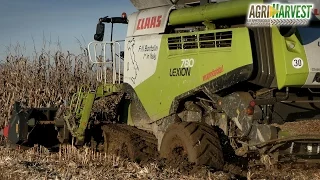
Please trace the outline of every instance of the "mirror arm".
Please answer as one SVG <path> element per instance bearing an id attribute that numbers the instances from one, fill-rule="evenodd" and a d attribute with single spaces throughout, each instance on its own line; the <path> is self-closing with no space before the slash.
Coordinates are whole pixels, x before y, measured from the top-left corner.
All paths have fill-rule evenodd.
<path id="1" fill-rule="evenodd" d="M 101 23 L 110 23 L 117 24 L 115 23 L 119 24 L 117 23 L 122 24 L 128 24 L 128 22 L 127 18 L 117 17 L 111 17 L 111 18 L 107 16 L 106 17 L 100 18 L 99 21 Z"/>
<path id="2" fill-rule="evenodd" d="M 110 19 L 107 15 L 106 17 L 99 18 L 99 23 L 110 23 L 111 21 L 111 17 Z"/>
<path id="3" fill-rule="evenodd" d="M 94 36 L 94 40 L 99 41 L 103 41 L 105 28 L 105 24 L 103 23 L 112 23 L 111 36 L 111 40 L 112 42 L 113 28 L 113 24 L 117 23 L 118 24 L 128 24 L 128 19 L 125 17 L 115 17 L 109 18 L 111 17 L 105 16 L 107 17 L 99 18 L 99 22 L 97 23 L 96 30 L 96 34 Z"/>

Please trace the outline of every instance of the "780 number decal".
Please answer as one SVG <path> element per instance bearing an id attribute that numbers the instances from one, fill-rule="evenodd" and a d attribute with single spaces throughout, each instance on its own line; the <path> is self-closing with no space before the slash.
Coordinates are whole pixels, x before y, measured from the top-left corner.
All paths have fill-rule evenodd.
<path id="1" fill-rule="evenodd" d="M 193 58 L 189 58 L 191 59 L 181 59 L 182 64 L 181 62 L 181 68 L 186 68 L 193 67 L 195 62 Z"/>

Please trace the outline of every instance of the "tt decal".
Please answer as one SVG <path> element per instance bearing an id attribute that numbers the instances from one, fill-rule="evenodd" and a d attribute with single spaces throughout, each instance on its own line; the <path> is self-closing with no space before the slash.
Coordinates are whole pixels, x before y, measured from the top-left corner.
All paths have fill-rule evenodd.
<path id="1" fill-rule="evenodd" d="M 131 61 L 134 71 L 134 76 L 131 77 L 131 81 L 135 84 L 136 79 L 138 74 L 139 68 L 137 62 L 135 58 L 134 48 L 135 44 L 135 40 L 133 37 L 133 39 L 128 41 L 127 49 L 128 49 L 130 56 Z M 130 69 L 130 62 L 128 62 L 127 67 L 127 71 L 131 70 Z"/>
<path id="2" fill-rule="evenodd" d="M 224 71 L 223 65 L 219 67 L 215 69 L 214 69 L 210 72 L 204 75 L 203 77 L 203 81 L 206 81 L 220 74 Z"/>
<path id="3" fill-rule="evenodd" d="M 139 46 L 139 48 L 138 52 L 144 53 L 143 54 L 143 59 L 150 60 L 155 60 L 157 59 L 157 55 L 156 52 L 158 51 L 159 47 L 156 45 L 143 45 Z"/>

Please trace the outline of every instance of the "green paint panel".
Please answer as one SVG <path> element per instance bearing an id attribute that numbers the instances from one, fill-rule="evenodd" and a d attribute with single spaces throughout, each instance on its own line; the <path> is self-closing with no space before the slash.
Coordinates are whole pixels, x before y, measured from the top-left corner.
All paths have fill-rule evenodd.
<path id="1" fill-rule="evenodd" d="M 84 100 L 84 106 L 82 111 L 81 112 L 81 118 L 79 124 L 79 126 L 76 132 L 76 134 L 79 140 L 84 140 L 84 137 L 85 131 L 87 127 L 89 118 L 90 118 L 92 106 L 95 99 L 95 93 L 89 93 L 85 95 Z"/>
<path id="2" fill-rule="evenodd" d="M 278 88 L 281 89 L 284 87 L 288 87 L 292 86 L 296 87 L 300 87 L 304 85 L 308 76 L 309 70 L 307 58 L 303 46 L 295 35 L 293 35 L 290 37 L 282 37 L 277 27 L 272 27 L 272 37 L 273 49 L 275 65 L 276 73 Z M 296 58 L 301 58 L 304 62 L 302 67 L 298 69 L 293 67 L 292 61 Z M 295 48 L 289 48 L 294 47 Z"/>
<path id="3" fill-rule="evenodd" d="M 172 25 L 188 24 L 189 23 L 201 22 L 209 20 L 215 20 L 225 18 L 235 17 L 240 16 L 244 16 L 247 14 L 249 6 L 252 3 L 263 3 L 263 0 L 233 0 L 235 1 L 231 1 L 219 3 L 211 3 L 206 5 L 187 8 L 180 9 L 173 11 L 170 15 L 169 20 L 169 24 Z"/>
<path id="4" fill-rule="evenodd" d="M 155 74 L 136 87 L 135 90 L 147 112 L 153 121 L 169 115 L 169 111 L 174 98 L 220 76 L 244 65 L 252 64 L 252 54 L 248 29 L 245 27 L 241 28 L 236 28 L 225 30 L 214 30 L 190 33 L 170 34 L 164 35 L 162 39 L 157 68 Z M 181 68 L 183 59 L 190 59 L 185 61 L 195 60 L 192 67 L 190 67 L 190 76 L 170 76 L 170 69 L 171 71 L 171 75 L 174 68 Z M 170 43 L 170 48 L 177 48 L 186 47 L 181 49 L 169 49 L 168 44 L 168 37 L 171 41 L 176 38 L 176 43 Z M 183 41 L 189 39 L 188 43 Z M 204 81 L 204 75 L 206 78 Z"/>

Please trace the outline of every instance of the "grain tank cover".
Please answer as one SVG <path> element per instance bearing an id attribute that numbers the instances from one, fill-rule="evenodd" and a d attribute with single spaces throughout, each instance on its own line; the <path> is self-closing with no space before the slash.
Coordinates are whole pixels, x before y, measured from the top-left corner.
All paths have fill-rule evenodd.
<path id="1" fill-rule="evenodd" d="M 175 3 L 171 2 L 175 0 L 170 1 L 172 0 L 131 0 L 131 2 L 135 7 L 136 9 L 140 10 L 152 8 L 156 7 L 172 5 Z"/>
<path id="2" fill-rule="evenodd" d="M 194 3 L 200 3 L 200 0 L 131 0 L 131 2 L 135 7 L 136 9 L 140 10 L 152 8 L 164 6 L 181 5 L 189 4 Z M 214 0 L 217 1 L 222 1 L 220 0 Z"/>

